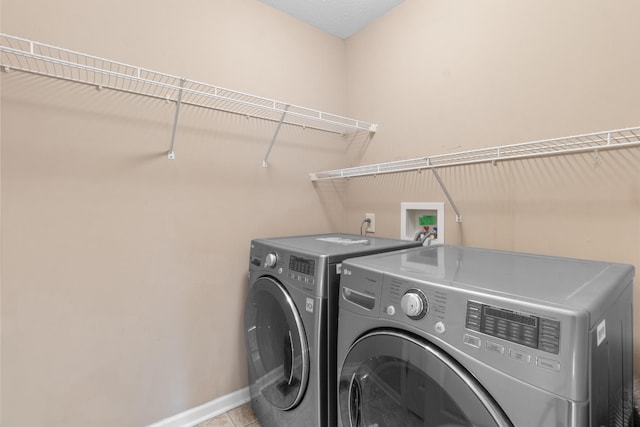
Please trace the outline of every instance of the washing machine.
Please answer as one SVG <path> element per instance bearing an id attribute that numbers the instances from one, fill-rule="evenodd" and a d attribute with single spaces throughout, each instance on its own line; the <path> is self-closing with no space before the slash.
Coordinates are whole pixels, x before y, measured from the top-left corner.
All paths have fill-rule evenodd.
<path id="1" fill-rule="evenodd" d="M 252 408 L 263 427 L 319 427 L 336 425 L 336 369 L 337 309 L 339 278 L 341 263 L 346 258 L 418 246 L 416 242 L 338 233 L 332 234 L 258 239 L 251 241 L 249 277 L 249 289 L 244 312 L 246 348 Z"/>
<path id="2" fill-rule="evenodd" d="M 631 426 L 633 380 L 632 311 L 634 267 L 629 265 L 452 246 L 439 246 L 364 257 L 345 261 L 342 267 L 339 306 L 338 361 L 338 385 L 339 427 L 383 426 L 576 427 Z"/>

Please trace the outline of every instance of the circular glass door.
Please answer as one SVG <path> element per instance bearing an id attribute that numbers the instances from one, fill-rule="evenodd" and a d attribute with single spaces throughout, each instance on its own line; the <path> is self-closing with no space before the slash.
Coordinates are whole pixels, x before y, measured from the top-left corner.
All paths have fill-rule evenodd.
<path id="1" fill-rule="evenodd" d="M 297 405 L 304 393 L 308 379 L 309 366 L 308 347 L 303 324 L 293 301 L 282 285 L 272 278 L 260 277 L 250 288 L 245 309 L 245 339 L 249 363 L 249 378 L 252 386 L 256 386 L 271 405 L 283 410 L 291 409 Z"/>
<path id="2" fill-rule="evenodd" d="M 384 426 L 423 427 L 511 427 L 512 425 L 495 402 L 473 377 L 448 355 L 431 344 L 402 333 L 387 331 L 369 333 L 352 345 L 348 353 L 340 375 L 339 394 L 341 424 L 346 427 Z"/>

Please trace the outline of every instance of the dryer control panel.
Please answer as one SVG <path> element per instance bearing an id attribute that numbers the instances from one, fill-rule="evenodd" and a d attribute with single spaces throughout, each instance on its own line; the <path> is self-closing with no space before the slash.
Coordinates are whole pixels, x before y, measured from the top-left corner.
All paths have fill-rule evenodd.
<path id="1" fill-rule="evenodd" d="M 315 276 L 316 266 L 316 260 L 311 258 L 301 257 L 302 256 L 291 255 L 289 258 L 289 268 L 292 272 L 296 272 L 311 276 Z"/>
<path id="2" fill-rule="evenodd" d="M 482 333 L 553 354 L 559 354 L 560 340 L 560 322 L 558 321 L 518 312 L 473 301 L 467 301 L 465 325 L 467 329 Z"/>
<path id="3" fill-rule="evenodd" d="M 257 243 L 252 243 L 250 258 L 250 278 L 256 278 L 263 275 L 269 275 L 275 278 L 307 293 L 317 296 L 324 296 L 325 288 L 324 289 L 326 265 L 324 258 L 320 256 L 314 256 L 293 252 L 285 248 L 278 248 L 271 246 Z"/>

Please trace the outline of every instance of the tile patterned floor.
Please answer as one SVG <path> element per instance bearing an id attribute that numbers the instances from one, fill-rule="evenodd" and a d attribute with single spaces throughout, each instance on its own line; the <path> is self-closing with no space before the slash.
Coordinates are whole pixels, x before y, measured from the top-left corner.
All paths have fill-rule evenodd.
<path id="1" fill-rule="evenodd" d="M 208 420 L 195 426 L 196 427 L 260 427 L 260 424 L 255 417 L 249 403 L 243 405 Z"/>

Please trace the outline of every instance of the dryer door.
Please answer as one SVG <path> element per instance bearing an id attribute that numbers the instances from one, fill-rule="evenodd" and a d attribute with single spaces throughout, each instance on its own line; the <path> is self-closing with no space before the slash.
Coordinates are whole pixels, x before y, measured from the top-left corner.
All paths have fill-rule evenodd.
<path id="1" fill-rule="evenodd" d="M 503 427 L 512 425 L 495 402 L 473 377 L 447 354 L 431 344 L 402 333 L 390 331 L 368 333 L 351 346 L 341 371 L 339 389 L 340 417 L 343 426 L 353 427 L 376 426 L 411 426 L 448 427 L 452 426 Z"/>
<path id="2" fill-rule="evenodd" d="M 245 339 L 248 356 L 249 374 L 252 388 L 256 387 L 273 406 L 286 411 L 296 406 L 302 397 L 308 381 L 309 367 L 308 345 L 302 321 L 293 301 L 281 284 L 269 277 L 260 277 L 250 288 L 245 307 Z"/>

